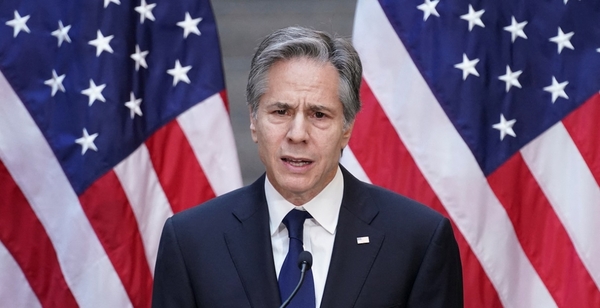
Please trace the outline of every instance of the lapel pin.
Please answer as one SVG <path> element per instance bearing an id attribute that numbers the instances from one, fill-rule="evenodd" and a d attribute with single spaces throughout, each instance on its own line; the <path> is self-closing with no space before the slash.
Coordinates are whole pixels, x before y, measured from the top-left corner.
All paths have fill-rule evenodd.
<path id="1" fill-rule="evenodd" d="M 361 237 L 357 237 L 357 244 L 368 244 L 370 241 L 368 236 L 365 236 Z"/>

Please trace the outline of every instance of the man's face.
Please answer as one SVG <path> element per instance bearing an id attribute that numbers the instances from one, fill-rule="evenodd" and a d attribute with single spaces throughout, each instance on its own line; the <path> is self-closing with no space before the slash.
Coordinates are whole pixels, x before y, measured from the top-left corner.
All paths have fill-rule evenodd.
<path id="1" fill-rule="evenodd" d="M 343 107 L 338 95 L 339 76 L 337 70 L 329 63 L 321 63 L 305 58 L 277 61 L 268 72 L 267 90 L 261 98 L 255 118 L 251 116 L 251 131 L 253 140 L 258 143 L 259 155 L 266 168 L 268 178 L 278 192 L 287 200 L 296 205 L 304 204 L 317 195 L 335 176 L 341 151 L 347 144 L 351 134 L 353 123 L 344 131 Z"/>

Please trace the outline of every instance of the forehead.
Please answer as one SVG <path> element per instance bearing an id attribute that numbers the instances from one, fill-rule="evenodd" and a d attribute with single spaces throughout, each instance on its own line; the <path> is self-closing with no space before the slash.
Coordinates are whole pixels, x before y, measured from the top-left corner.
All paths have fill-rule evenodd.
<path id="1" fill-rule="evenodd" d="M 294 59 L 281 60 L 274 63 L 269 70 L 267 74 L 266 90 L 262 98 L 268 101 L 286 99 L 314 99 L 328 101 L 334 101 L 340 103 L 339 98 L 339 74 L 336 68 L 330 62 L 323 62 L 307 58 L 292 58 Z"/>

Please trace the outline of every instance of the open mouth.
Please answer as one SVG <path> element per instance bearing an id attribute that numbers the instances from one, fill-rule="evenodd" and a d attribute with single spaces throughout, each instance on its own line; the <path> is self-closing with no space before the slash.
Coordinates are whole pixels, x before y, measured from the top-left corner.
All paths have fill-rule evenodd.
<path id="1" fill-rule="evenodd" d="M 308 165 L 312 163 L 312 161 L 300 159 L 284 158 L 282 158 L 282 161 L 291 165 L 292 166 L 296 167 L 300 167 Z"/>

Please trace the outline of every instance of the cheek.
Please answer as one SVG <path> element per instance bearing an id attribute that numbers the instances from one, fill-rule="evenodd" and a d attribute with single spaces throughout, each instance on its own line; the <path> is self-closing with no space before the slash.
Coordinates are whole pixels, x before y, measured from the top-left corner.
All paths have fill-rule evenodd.
<path id="1" fill-rule="evenodd" d="M 259 150 L 265 154 L 276 155 L 279 149 L 280 145 L 280 136 L 274 132 L 277 130 L 272 129 L 264 128 L 257 130 L 256 134 L 257 140 L 260 140 L 259 145 Z"/>
<path id="2" fill-rule="evenodd" d="M 318 148 L 320 149 L 319 151 L 323 157 L 325 157 L 332 161 L 335 160 L 337 164 L 337 159 L 339 159 L 340 154 L 343 147 L 343 141 L 341 140 L 339 135 L 332 135 L 327 138 L 322 138 L 319 144 Z"/>
<path id="3" fill-rule="evenodd" d="M 342 130 L 341 130 L 331 133 L 331 134 L 328 138 L 329 143 L 328 144 L 332 147 L 338 152 L 345 147 L 348 143 L 350 135 L 346 133 Z"/>

